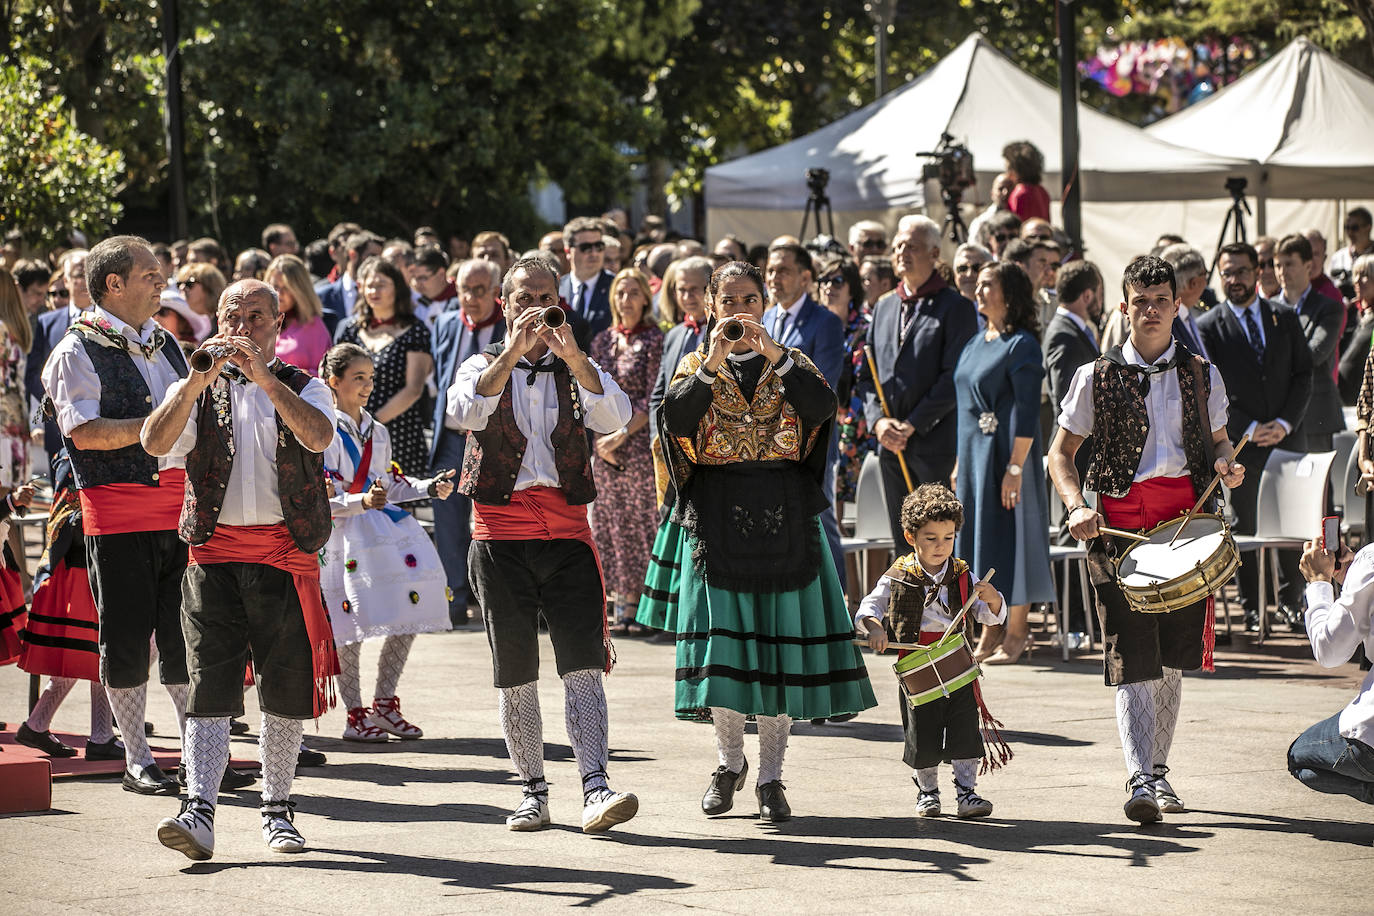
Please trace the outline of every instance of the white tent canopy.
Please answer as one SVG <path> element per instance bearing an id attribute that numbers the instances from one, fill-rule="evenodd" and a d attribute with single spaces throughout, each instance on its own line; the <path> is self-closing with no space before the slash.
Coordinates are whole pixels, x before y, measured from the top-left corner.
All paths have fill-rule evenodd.
<path id="1" fill-rule="evenodd" d="M 1269 60 L 1213 96 L 1146 128 L 1151 137 L 1224 155 L 1256 158 L 1263 168 L 1260 186 L 1251 188 L 1263 201 L 1274 198 L 1337 200 L 1374 197 L 1374 81 L 1350 67 L 1304 38 L 1298 38 Z"/>
<path id="2" fill-rule="evenodd" d="M 708 208 L 800 210 L 807 198 L 804 170 L 823 167 L 831 172 L 829 195 L 835 210 L 850 211 L 921 207 L 925 204 L 920 151 L 933 150 L 946 132 L 972 150 L 982 186 L 1002 169 L 1001 149 L 1009 140 L 1028 139 L 1046 155 L 1046 187 L 1060 186 L 1060 103 L 1058 90 L 1023 72 L 976 33 L 931 70 L 887 96 L 803 138 L 708 169 L 704 186 Z M 1157 200 L 1163 192 L 1173 201 L 1222 197 L 1227 176 L 1253 174 L 1251 156 L 1226 157 L 1152 138 L 1135 126 L 1079 105 L 1080 175 L 1084 200 L 1113 202 Z"/>

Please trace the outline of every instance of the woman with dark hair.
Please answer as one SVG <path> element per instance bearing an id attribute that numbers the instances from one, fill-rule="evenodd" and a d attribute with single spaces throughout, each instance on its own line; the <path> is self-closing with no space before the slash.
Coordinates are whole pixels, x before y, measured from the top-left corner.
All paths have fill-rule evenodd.
<path id="1" fill-rule="evenodd" d="M 959 532 L 956 553 L 967 560 L 979 578 L 990 568 L 997 570 L 996 584 L 1010 607 L 1006 627 L 985 627 L 975 656 L 989 664 L 1012 664 L 1032 648 L 1028 620 L 1029 604 L 1055 601 L 1049 562 L 1048 505 L 1039 417 L 1044 368 L 1032 285 L 1023 268 L 1011 262 L 998 262 L 982 268 L 975 291 L 978 310 L 987 322 L 984 332 L 973 337 L 961 354 L 954 373 L 957 402 L 958 456 L 955 489 L 969 520 Z"/>
<path id="2" fill-rule="evenodd" d="M 1044 169 L 1044 156 L 1030 141 L 1017 141 L 1007 145 L 1002 152 L 1006 165 L 1005 172 L 1015 183 L 1008 200 L 1008 208 L 1024 222 L 1032 218 L 1039 218 L 1048 221 L 1050 217 L 1050 199 L 1048 193 L 1041 183 Z"/>
<path id="3" fill-rule="evenodd" d="M 383 423 L 390 435 L 394 459 L 406 476 L 418 476 L 428 470 L 428 450 L 423 433 L 425 414 L 421 402 L 428 376 L 433 370 L 430 331 L 426 325 L 415 317 L 409 287 L 401 269 L 377 256 L 365 260 L 357 271 L 358 296 L 353 317 L 340 324 L 335 337 L 335 343 L 353 343 L 364 347 L 372 356 L 375 364 L 374 387 L 365 407 L 375 421 Z"/>
<path id="4" fill-rule="evenodd" d="M 714 722 L 719 764 L 701 802 L 707 816 L 726 813 L 745 782 L 744 725 L 747 714 L 757 717 L 760 751 L 756 793 L 762 820 L 783 821 L 791 817 L 781 780 L 783 759 L 792 720 L 832 717 L 876 706 L 864 663 L 851 642 L 853 625 L 818 517 L 831 498 L 823 489 L 827 449 L 837 401 L 822 375 L 801 351 L 777 345 L 760 323 L 766 304 L 763 276 L 756 267 L 733 261 L 715 271 L 707 287 L 711 321 L 705 342 L 680 362 L 656 419 L 670 480 L 664 508 L 670 512 L 656 536 L 638 617 L 640 623 L 677 633 L 675 711 L 678 718 Z M 726 336 L 737 322 L 743 336 L 733 343 Z"/>
<path id="5" fill-rule="evenodd" d="M 656 380 L 663 349 L 663 334 L 652 317 L 652 298 L 647 278 L 632 266 L 616 273 L 609 291 L 612 326 L 599 333 L 591 344 L 589 356 L 614 379 L 629 398 L 634 411 L 629 422 L 621 429 L 596 437 L 593 467 L 598 494 L 591 508 L 591 526 L 600 554 L 608 601 L 615 600 L 615 623 L 610 632 L 617 635 L 641 635 L 644 629 L 634 620 L 655 534 L 655 486 L 649 434 L 649 398 Z"/>

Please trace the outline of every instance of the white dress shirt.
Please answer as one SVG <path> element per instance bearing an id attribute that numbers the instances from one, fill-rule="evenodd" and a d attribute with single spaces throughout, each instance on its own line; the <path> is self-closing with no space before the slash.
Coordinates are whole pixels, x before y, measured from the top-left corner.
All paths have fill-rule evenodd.
<path id="1" fill-rule="evenodd" d="M 550 438 L 559 416 L 557 389 L 552 372 L 537 372 L 533 386 L 527 383 L 529 362 L 522 357 L 512 372 L 508 384 L 512 392 L 512 407 L 517 427 L 528 440 L 514 489 L 521 490 L 536 486 L 560 487 Z M 447 393 L 446 426 L 466 431 L 483 430 L 499 404 L 502 393 L 486 397 L 477 394 L 478 380 L 489 364 L 485 356 L 477 354 L 461 364 Z M 610 375 L 589 360 L 598 374 L 603 393 L 595 394 L 578 384 L 583 423 L 589 431 L 606 434 L 628 425 L 633 413 L 630 400 Z M 538 362 L 541 366 L 551 363 L 554 357 L 548 352 Z"/>
<path id="2" fill-rule="evenodd" d="M 55 346 L 42 371 L 42 380 L 57 412 L 56 422 L 64 436 L 69 437 L 74 429 L 100 417 L 101 382 L 79 336 L 68 332 Z M 180 378 L 161 348 L 146 356 L 141 347 L 152 343 L 160 326 L 151 318 L 138 330 L 97 305 L 94 310 L 95 317 L 107 321 L 131 343 L 130 358 L 149 389 L 149 410 L 161 403 L 170 387 Z M 184 457 L 165 456 L 158 459 L 159 470 L 184 467 Z"/>
<path id="3" fill-rule="evenodd" d="M 369 488 L 366 484 L 360 493 L 349 493 L 348 490 L 357 472 L 357 468 L 341 440 L 341 434 L 350 436 L 361 459 L 368 437 L 372 440 L 373 446 L 368 469 L 368 479 L 380 478 L 386 486 L 388 502 L 392 504 L 428 498 L 427 489 L 432 480 L 413 480 L 402 475 L 393 475 L 390 470 L 392 455 L 389 433 L 384 424 L 376 423 L 371 415 L 363 409 L 361 430 L 345 412 L 335 410 L 336 430 L 334 438 L 324 452 L 325 471 L 337 473 L 342 479 L 334 478 L 335 495 L 330 499 L 332 516 L 339 517 L 358 515 L 365 511 L 362 501 Z"/>
<path id="4" fill-rule="evenodd" d="M 922 632 L 941 632 L 946 629 L 959 609 L 951 604 L 960 604 L 956 595 L 952 603 L 948 588 L 941 586 L 936 600 L 924 609 L 921 625 Z M 856 627 L 862 627 L 862 618 L 869 617 L 882 621 L 886 616 L 890 600 L 892 579 L 885 575 L 880 578 L 875 587 L 861 602 L 855 617 Z M 975 598 L 969 613 L 985 625 L 996 625 L 1006 622 L 1008 610 L 1005 600 L 1001 601 L 1001 611 L 995 615 L 985 601 Z M 926 575 L 938 581 L 944 577 L 950 561 L 946 562 L 935 574 L 922 568 Z"/>
<path id="5" fill-rule="evenodd" d="M 1140 461 L 1133 480 L 1141 481 L 1159 477 L 1178 477 L 1190 474 L 1183 446 L 1181 418 L 1183 409 L 1177 367 L 1161 374 L 1150 376 L 1150 389 L 1145 399 L 1149 425 Z M 1087 363 L 1076 370 L 1058 416 L 1058 425 L 1073 434 L 1085 437 L 1092 435 L 1095 418 L 1092 390 L 1094 363 Z M 1226 427 L 1228 403 L 1224 383 L 1215 365 L 1208 364 L 1212 390 L 1207 404 L 1212 432 Z M 1129 364 L 1141 366 L 1147 365 L 1129 339 L 1122 346 L 1123 356 Z M 1167 350 L 1155 362 L 1156 366 L 1173 358 L 1176 347 L 1172 340 Z"/>
<path id="6" fill-rule="evenodd" d="M 276 410 L 267 394 L 256 384 L 218 378 L 213 386 L 227 386 L 230 394 L 234 450 L 231 471 L 218 523 L 233 526 L 262 526 L 283 522 L 277 471 L 277 439 Z M 336 417 L 332 397 L 327 386 L 317 378 L 310 378 L 299 396 L 308 404 L 321 412 L 332 424 Z M 185 429 L 170 453 L 184 460 L 195 444 L 200 403 L 199 398 L 192 410 Z"/>
<path id="7" fill-rule="evenodd" d="M 1374 657 L 1374 636 L 1371 632 L 1371 619 L 1374 615 L 1374 546 L 1366 546 L 1357 553 L 1347 573 L 1341 596 L 1336 600 L 1331 583 L 1320 581 L 1306 585 L 1306 629 L 1316 659 L 1324 668 L 1336 668 L 1348 663 L 1357 646 L 1363 642 L 1367 656 Z M 1340 734 L 1374 747 L 1374 671 L 1365 675 L 1354 699 L 1340 713 L 1338 719 Z"/>
<path id="8" fill-rule="evenodd" d="M 356 278 L 345 272 L 341 278 L 341 290 L 345 316 L 352 315 L 359 293 Z"/>

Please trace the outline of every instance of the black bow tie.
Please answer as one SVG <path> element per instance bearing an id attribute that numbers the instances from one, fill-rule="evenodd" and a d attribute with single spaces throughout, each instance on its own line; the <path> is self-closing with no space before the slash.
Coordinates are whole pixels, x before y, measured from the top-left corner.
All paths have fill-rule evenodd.
<path id="1" fill-rule="evenodd" d="M 1176 349 L 1174 354 L 1168 361 L 1148 366 L 1144 366 L 1127 363 L 1126 368 L 1140 375 L 1139 386 L 1140 393 L 1142 397 L 1148 396 L 1150 389 L 1150 378 L 1155 375 L 1159 375 L 1177 367 L 1178 363 L 1178 354 Z"/>
<path id="2" fill-rule="evenodd" d="M 553 373 L 559 365 L 561 360 L 556 359 L 547 363 L 541 363 L 530 365 L 519 365 L 518 368 L 523 369 L 528 372 L 526 383 L 528 387 L 532 387 L 535 383 L 538 373 L 545 372 Z"/>

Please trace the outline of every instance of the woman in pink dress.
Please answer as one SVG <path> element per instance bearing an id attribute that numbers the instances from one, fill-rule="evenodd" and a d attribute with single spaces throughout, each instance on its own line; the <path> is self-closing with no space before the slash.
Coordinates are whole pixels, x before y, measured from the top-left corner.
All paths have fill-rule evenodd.
<path id="1" fill-rule="evenodd" d="M 280 255 L 270 263 L 263 279 L 276 290 L 279 298 L 279 309 L 283 319 L 277 343 L 276 354 L 283 361 L 299 368 L 313 376 L 318 375 L 320 361 L 333 343 L 322 319 L 322 305 L 314 290 L 309 273 L 303 261 L 294 255 Z"/>

